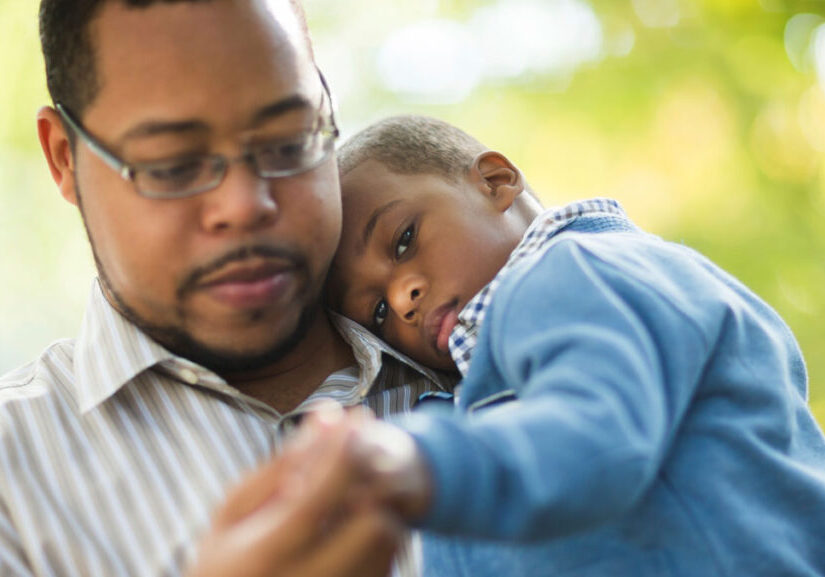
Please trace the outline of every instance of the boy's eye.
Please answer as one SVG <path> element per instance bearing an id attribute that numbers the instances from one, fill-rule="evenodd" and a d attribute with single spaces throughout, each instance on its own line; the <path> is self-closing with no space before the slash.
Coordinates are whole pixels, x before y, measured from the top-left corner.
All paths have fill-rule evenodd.
<path id="1" fill-rule="evenodd" d="M 414 239 L 414 234 L 415 232 L 414 225 L 410 225 L 401 235 L 399 238 L 395 248 L 395 257 L 399 258 L 408 250 Z"/>
<path id="2" fill-rule="evenodd" d="M 375 327 L 381 327 L 387 316 L 388 312 L 388 305 L 385 299 L 381 299 L 376 305 L 373 312 L 373 323 Z"/>

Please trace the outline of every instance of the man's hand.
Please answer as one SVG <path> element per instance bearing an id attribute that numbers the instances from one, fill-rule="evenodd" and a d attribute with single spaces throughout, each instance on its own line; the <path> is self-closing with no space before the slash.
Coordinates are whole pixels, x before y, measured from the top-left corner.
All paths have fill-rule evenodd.
<path id="1" fill-rule="evenodd" d="M 235 488 L 215 516 L 211 529 L 201 542 L 196 562 L 187 577 L 383 577 L 389 574 L 391 563 L 403 533 L 395 517 L 368 498 L 353 498 L 352 486 L 362 484 L 363 465 L 357 456 L 357 436 L 353 428 L 342 423 L 328 423 L 316 418 L 314 424 L 315 437 L 303 435 L 287 448 L 281 457 L 258 470 Z"/>

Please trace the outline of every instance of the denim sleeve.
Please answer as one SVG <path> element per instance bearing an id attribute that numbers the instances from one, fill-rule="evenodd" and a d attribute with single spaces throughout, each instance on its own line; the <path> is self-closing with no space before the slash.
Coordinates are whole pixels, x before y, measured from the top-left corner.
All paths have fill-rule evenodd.
<path id="1" fill-rule="evenodd" d="M 527 541 L 570 534 L 609 521 L 633 507 L 655 479 L 708 356 L 707 331 L 680 306 L 680 299 L 689 298 L 661 260 L 616 266 L 616 260 L 606 261 L 575 241 L 558 242 L 532 268 L 504 281 L 491 307 L 464 386 L 467 391 L 493 377 L 517 393 L 519 400 L 475 413 L 444 416 L 415 415 L 405 423 L 431 465 L 434 481 L 434 506 L 422 525 L 438 532 L 485 538 Z M 484 364 L 491 368 L 473 371 Z"/>

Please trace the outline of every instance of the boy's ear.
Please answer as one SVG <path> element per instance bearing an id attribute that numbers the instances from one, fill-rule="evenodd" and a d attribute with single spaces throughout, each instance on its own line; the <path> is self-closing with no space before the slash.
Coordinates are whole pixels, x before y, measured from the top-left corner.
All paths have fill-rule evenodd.
<path id="1" fill-rule="evenodd" d="M 37 114 L 37 132 L 42 149 L 52 176 L 59 189 L 61 194 L 66 200 L 74 205 L 78 205 L 75 182 L 74 160 L 67 132 L 57 111 L 53 108 L 46 106 L 40 109 Z"/>
<path id="2" fill-rule="evenodd" d="M 504 212 L 509 209 L 517 197 L 524 189 L 524 181 L 521 172 L 501 153 L 494 151 L 484 151 L 476 156 L 471 167 L 471 172 L 477 182 L 480 189 L 493 203 L 497 210 Z"/>

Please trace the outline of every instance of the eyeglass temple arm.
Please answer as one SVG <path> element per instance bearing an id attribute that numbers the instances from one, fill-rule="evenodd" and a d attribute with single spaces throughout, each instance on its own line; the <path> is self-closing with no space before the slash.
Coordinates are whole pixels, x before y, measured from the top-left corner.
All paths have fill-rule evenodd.
<path id="1" fill-rule="evenodd" d="M 80 135 L 99 157 L 114 170 L 119 173 L 121 177 L 127 180 L 131 179 L 132 173 L 132 168 L 114 155 L 100 143 L 79 124 L 68 110 L 61 103 L 56 103 L 55 105 L 61 117 L 76 134 Z"/>
<path id="2" fill-rule="evenodd" d="M 337 102 L 322 71 L 320 69 L 316 63 L 315 67 L 318 73 L 321 82 L 330 104 L 330 119 L 332 126 L 333 132 L 336 137 L 339 135 L 339 128 L 338 128 L 335 116 L 335 112 L 337 108 Z"/>

